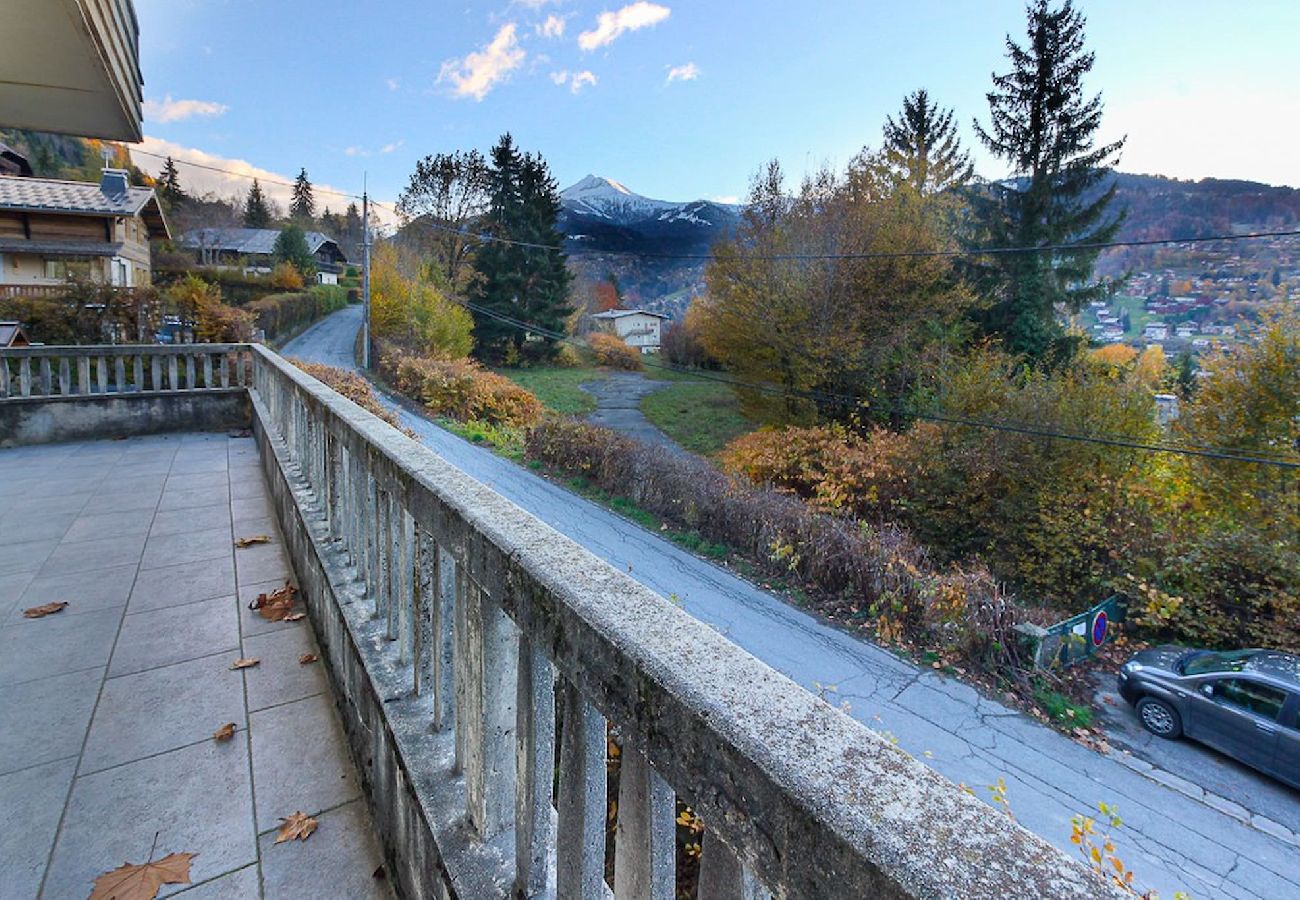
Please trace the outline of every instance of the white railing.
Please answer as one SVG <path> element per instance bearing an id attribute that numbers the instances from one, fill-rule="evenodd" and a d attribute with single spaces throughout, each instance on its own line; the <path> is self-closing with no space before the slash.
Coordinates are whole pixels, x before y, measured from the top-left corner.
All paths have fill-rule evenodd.
<path id="1" fill-rule="evenodd" d="M 18 398 L 47 398 L 98 395 L 153 394 L 165 392 L 221 390 L 245 387 L 250 379 L 251 344 L 184 344 L 180 345 L 91 345 L 0 348 L 0 401 Z"/>

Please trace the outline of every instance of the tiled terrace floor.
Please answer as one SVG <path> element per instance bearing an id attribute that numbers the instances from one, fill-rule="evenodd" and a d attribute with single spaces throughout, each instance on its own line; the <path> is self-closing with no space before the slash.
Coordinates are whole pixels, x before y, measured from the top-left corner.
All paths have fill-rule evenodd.
<path id="1" fill-rule="evenodd" d="M 382 862 L 321 663 L 299 664 L 299 656 L 316 650 L 309 621 L 269 622 L 247 608 L 248 601 L 291 577 L 267 496 L 254 441 L 219 435 L 169 436 L 0 450 L 0 898 L 85 898 L 97 876 L 126 862 L 145 862 L 157 833 L 155 856 L 193 851 L 192 887 L 165 886 L 163 894 L 188 889 L 187 897 L 365 897 L 388 894 L 387 883 L 371 876 Z M 300 810 L 318 817 L 319 829 L 305 842 L 273 843 L 279 818 Z M 67 609 L 42 619 L 24 619 L 22 609 L 57 600 L 68 601 Z M 236 550 L 235 537 L 270 534 L 273 543 Z M 235 739 L 219 744 L 211 735 L 227 721 L 238 724 Z M 239 657 L 259 657 L 261 665 L 236 672 L 229 667 Z"/>

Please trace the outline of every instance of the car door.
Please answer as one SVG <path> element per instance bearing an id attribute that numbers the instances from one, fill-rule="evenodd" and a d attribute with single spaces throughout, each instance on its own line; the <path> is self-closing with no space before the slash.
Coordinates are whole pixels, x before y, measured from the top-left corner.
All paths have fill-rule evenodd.
<path id="1" fill-rule="evenodd" d="M 1278 718 L 1287 699 L 1286 692 L 1267 684 L 1238 676 L 1206 679 L 1200 683 L 1189 700 L 1190 726 L 1187 730 L 1190 736 L 1248 765 L 1268 771 L 1273 765 L 1279 727 Z"/>
<path id="2" fill-rule="evenodd" d="M 1274 776 L 1300 790 L 1300 694 L 1292 694 L 1289 705 L 1284 711 L 1278 727 L 1275 759 L 1271 771 Z"/>

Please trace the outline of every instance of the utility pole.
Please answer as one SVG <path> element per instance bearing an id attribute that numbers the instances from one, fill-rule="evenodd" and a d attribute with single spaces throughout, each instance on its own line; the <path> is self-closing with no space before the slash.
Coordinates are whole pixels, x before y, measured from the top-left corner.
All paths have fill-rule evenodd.
<path id="1" fill-rule="evenodd" d="M 368 205 L 368 192 L 366 184 L 366 177 L 363 173 L 363 296 L 364 318 L 362 329 L 363 340 L 362 361 L 362 370 L 369 370 L 371 366 L 371 337 L 370 252 L 371 247 L 370 232 L 370 223 Z"/>

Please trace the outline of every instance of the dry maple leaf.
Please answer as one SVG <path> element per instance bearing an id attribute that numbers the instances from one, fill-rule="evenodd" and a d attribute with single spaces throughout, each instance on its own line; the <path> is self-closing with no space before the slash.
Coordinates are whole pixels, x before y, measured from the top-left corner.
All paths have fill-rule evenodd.
<path id="1" fill-rule="evenodd" d="M 96 880 L 89 900 L 153 900 L 162 884 L 190 884 L 190 863 L 195 853 L 173 853 L 161 859 L 140 864 L 124 864 L 118 868 L 101 875 Z"/>
<path id="2" fill-rule="evenodd" d="M 305 653 L 299 657 L 299 663 L 304 665 L 316 662 L 319 658 L 315 653 Z"/>
<path id="3" fill-rule="evenodd" d="M 260 664 L 260 658 L 242 658 L 236 660 L 230 667 L 231 670 L 236 670 L 248 668 L 256 666 Z"/>
<path id="4" fill-rule="evenodd" d="M 263 544 L 268 543 L 272 540 L 269 535 L 262 534 L 249 537 L 240 538 L 235 541 L 236 548 L 245 548 L 257 544 Z"/>
<path id="5" fill-rule="evenodd" d="M 304 619 L 306 614 L 298 611 L 297 613 L 293 613 L 284 617 L 282 621 L 289 622 L 295 622 Z"/>
<path id="6" fill-rule="evenodd" d="M 59 612 L 68 606 L 68 602 L 62 601 L 54 601 L 24 610 L 23 615 L 27 618 L 41 618 Z"/>
<path id="7" fill-rule="evenodd" d="M 221 742 L 229 741 L 234 735 L 236 728 L 236 723 L 229 722 L 219 728 L 213 735 L 214 741 Z"/>
<path id="8" fill-rule="evenodd" d="M 298 811 L 286 818 L 281 818 L 281 825 L 274 843 L 279 843 L 292 840 L 305 840 L 316 830 L 318 823 L 316 819 Z"/>
<path id="9" fill-rule="evenodd" d="M 286 618 L 290 614 L 297 590 L 287 581 L 283 587 L 269 593 L 260 594 L 249 606 L 250 609 L 258 611 L 262 617 L 270 621 L 280 621 Z"/>

